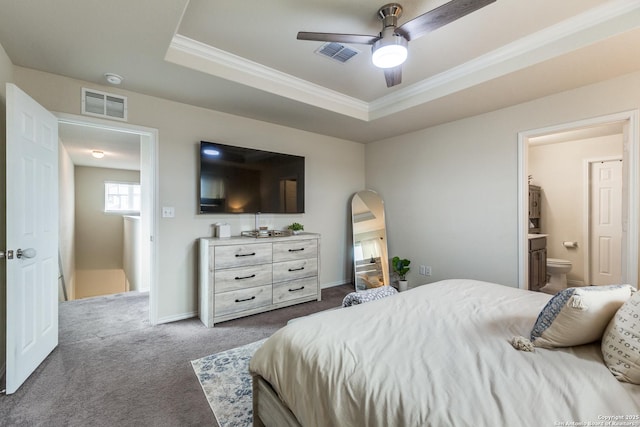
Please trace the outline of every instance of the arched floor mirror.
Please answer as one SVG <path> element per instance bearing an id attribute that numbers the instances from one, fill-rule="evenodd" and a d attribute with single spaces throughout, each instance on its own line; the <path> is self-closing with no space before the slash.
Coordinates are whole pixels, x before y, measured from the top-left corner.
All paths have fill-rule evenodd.
<path id="1" fill-rule="evenodd" d="M 352 198 L 351 208 L 352 214 L 353 244 L 354 258 L 355 286 L 357 292 L 390 284 L 389 275 L 389 263 L 385 219 L 384 204 L 382 199 L 376 192 L 369 190 L 357 192 Z"/>

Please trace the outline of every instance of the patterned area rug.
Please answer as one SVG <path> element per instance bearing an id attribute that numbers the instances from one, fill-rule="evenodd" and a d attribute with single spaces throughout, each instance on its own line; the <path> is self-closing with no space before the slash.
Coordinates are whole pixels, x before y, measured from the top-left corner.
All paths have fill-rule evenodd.
<path id="1" fill-rule="evenodd" d="M 220 427 L 245 427 L 252 426 L 252 381 L 248 370 L 249 362 L 255 352 L 263 343 L 266 339 L 208 356 L 192 361 L 192 365 L 216 419 Z"/>

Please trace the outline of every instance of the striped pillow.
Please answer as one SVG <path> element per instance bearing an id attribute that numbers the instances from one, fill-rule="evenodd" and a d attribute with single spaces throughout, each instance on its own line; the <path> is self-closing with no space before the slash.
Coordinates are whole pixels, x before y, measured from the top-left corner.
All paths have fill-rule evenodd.
<path id="1" fill-rule="evenodd" d="M 545 306 L 539 314 L 530 335 L 530 341 L 522 337 L 515 337 L 511 343 L 519 350 L 532 351 L 534 347 L 550 348 L 559 347 L 567 347 L 585 344 L 600 340 L 606 327 L 618 309 L 628 300 L 635 289 L 628 285 L 609 285 L 603 286 L 576 287 L 565 289 L 554 296 Z"/>

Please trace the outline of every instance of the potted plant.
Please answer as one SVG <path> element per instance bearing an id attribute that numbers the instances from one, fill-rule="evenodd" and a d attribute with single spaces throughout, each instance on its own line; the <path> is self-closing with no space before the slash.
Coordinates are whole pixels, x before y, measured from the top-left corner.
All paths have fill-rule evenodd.
<path id="1" fill-rule="evenodd" d="M 287 227 L 287 228 L 292 231 L 293 234 L 297 234 L 304 230 L 304 226 L 302 224 L 295 222 L 291 224 Z"/>
<path id="2" fill-rule="evenodd" d="M 408 282 L 406 279 L 406 275 L 410 269 L 409 264 L 410 266 L 410 260 L 406 259 L 402 259 L 398 256 L 392 257 L 392 267 L 395 273 L 397 273 L 399 277 L 399 291 L 406 291 L 408 288 Z"/>

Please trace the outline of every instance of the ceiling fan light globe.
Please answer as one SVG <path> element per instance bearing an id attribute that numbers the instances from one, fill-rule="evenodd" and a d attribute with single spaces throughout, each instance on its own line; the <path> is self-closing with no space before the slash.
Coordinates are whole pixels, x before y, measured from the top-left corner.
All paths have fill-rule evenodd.
<path id="1" fill-rule="evenodd" d="M 402 64 L 407 58 L 407 50 L 405 47 L 396 45 L 387 45 L 389 46 L 384 46 L 373 52 L 372 61 L 375 66 L 379 68 L 392 68 Z"/>
<path id="2" fill-rule="evenodd" d="M 404 63 L 408 56 L 407 45 L 407 40 L 401 36 L 394 35 L 390 37 L 385 37 L 377 41 L 372 47 L 372 61 L 375 66 L 379 68 L 392 68 Z"/>

